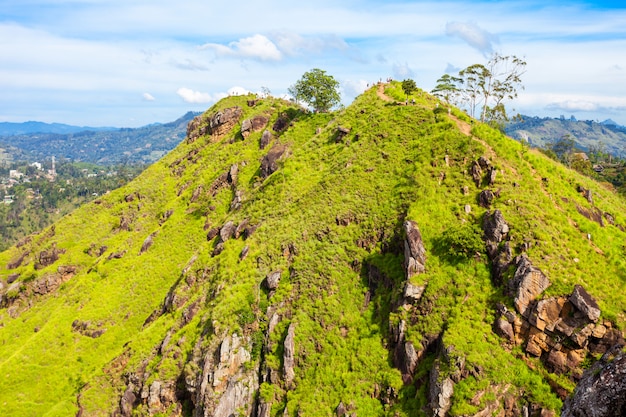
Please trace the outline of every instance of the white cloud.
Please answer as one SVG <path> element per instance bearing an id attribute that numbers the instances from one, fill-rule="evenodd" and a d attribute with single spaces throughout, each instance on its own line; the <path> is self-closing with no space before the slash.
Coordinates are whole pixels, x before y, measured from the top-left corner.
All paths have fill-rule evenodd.
<path id="1" fill-rule="evenodd" d="M 494 35 L 481 28 L 476 24 L 472 22 L 463 23 L 461 22 L 448 22 L 446 25 L 446 36 L 457 37 L 463 40 L 471 46 L 486 55 L 488 55 L 493 52 L 493 42 L 497 41 L 497 37 Z"/>
<path id="2" fill-rule="evenodd" d="M 151 94 L 146 92 L 145 94 L 144 92 L 142 96 L 144 101 L 154 101 L 156 100 L 154 96 Z"/>
<path id="3" fill-rule="evenodd" d="M 412 78 L 414 75 L 414 71 L 409 67 L 408 63 L 405 62 L 404 64 L 395 63 L 392 68 L 393 74 L 395 79 L 402 80 L 409 78 Z"/>
<path id="4" fill-rule="evenodd" d="M 226 46 L 221 44 L 213 43 L 207 43 L 201 46 L 200 49 L 211 49 L 219 56 L 230 56 L 242 58 L 247 58 L 258 59 L 262 61 L 277 61 L 282 59 L 282 55 L 275 44 L 264 35 L 256 34 L 230 43 Z"/>
<path id="5" fill-rule="evenodd" d="M 213 101 L 213 99 L 210 94 L 197 91 L 184 87 L 182 87 L 177 90 L 177 93 L 185 102 L 193 104 L 200 104 L 209 103 Z"/>
<path id="6" fill-rule="evenodd" d="M 367 88 L 369 84 L 366 80 L 361 79 L 356 81 L 350 80 L 344 81 L 342 84 L 343 90 L 346 96 L 350 98 L 353 98 L 363 93 Z"/>
<path id="7" fill-rule="evenodd" d="M 317 36 L 313 37 L 306 37 L 294 32 L 274 32 L 271 36 L 279 49 L 286 55 L 296 55 L 310 53 L 321 53 L 326 50 L 345 50 L 349 49 L 349 45 L 343 39 L 336 35 Z"/>
<path id="8" fill-rule="evenodd" d="M 583 100 L 566 100 L 566 101 L 550 103 L 545 107 L 551 110 L 560 110 L 572 112 L 593 112 L 599 110 L 601 106 L 597 103 L 592 102 Z"/>
<path id="9" fill-rule="evenodd" d="M 243 87 L 237 86 L 232 86 L 228 91 L 228 95 L 232 95 L 237 96 L 242 95 L 246 95 L 250 93 L 251 92 Z"/>

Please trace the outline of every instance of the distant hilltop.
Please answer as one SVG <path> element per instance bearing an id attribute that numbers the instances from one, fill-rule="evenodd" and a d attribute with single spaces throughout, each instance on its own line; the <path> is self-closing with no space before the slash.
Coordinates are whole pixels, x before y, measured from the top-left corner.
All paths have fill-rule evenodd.
<path id="1" fill-rule="evenodd" d="M 47 123 L 36 121 L 29 121 L 20 123 L 8 122 L 0 122 L 0 136 L 7 136 L 40 133 L 68 134 L 86 131 L 106 131 L 117 130 L 117 128 L 111 127 L 98 127 L 76 126 L 58 123 Z"/>

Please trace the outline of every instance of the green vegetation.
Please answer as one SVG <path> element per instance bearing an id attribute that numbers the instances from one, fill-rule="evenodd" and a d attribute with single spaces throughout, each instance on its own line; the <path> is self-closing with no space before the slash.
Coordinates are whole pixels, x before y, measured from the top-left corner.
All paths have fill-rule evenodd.
<path id="1" fill-rule="evenodd" d="M 296 102 L 303 102 L 311 106 L 317 112 L 327 112 L 334 107 L 340 102 L 339 83 L 333 76 L 326 74 L 326 71 L 322 70 L 316 68 L 304 73 L 301 79 L 289 88 L 289 92 Z"/>
<path id="2" fill-rule="evenodd" d="M 515 56 L 504 56 L 494 52 L 486 64 L 473 64 L 459 71 L 458 77 L 451 76 L 447 73 L 439 79 L 432 93 L 443 98 L 448 103 L 456 104 L 467 109 L 470 117 L 478 116 L 475 111 L 479 108 L 479 119 L 483 122 L 488 122 L 498 128 L 503 127 L 505 122 L 509 120 L 504 103 L 517 97 L 517 91 L 523 87 L 521 77 L 525 72 L 526 62 Z"/>
<path id="3" fill-rule="evenodd" d="M 505 393 L 557 411 L 562 405 L 541 362 L 529 360 L 519 347 L 510 348 L 492 331 L 497 302 L 512 307 L 512 300 L 493 284 L 478 226 L 487 210 L 477 205 L 478 190 L 469 174 L 472 162 L 485 155 L 498 172 L 493 188 L 500 190 L 491 208 L 501 210 L 510 227 L 510 245 L 516 255 L 526 246 L 528 256 L 553 282 L 544 296 L 569 294 L 578 283 L 598 300 L 603 319 L 622 329 L 626 324 L 624 227 L 626 202 L 612 191 L 481 123 L 470 124 L 467 115 L 418 89 L 408 95 L 415 105 L 401 106 L 379 99 L 375 86 L 357 98 L 351 106 L 333 113 L 312 113 L 270 96 L 248 106 L 249 97 L 227 97 L 208 110 L 205 116 L 237 105 L 244 114 L 232 130 L 219 137 L 205 135 L 180 145 L 130 183 L 72 212 L 22 246 L 0 253 L 0 281 L 13 302 L 2 301 L 0 327 L 0 407 L 10 416 L 42 415 L 113 415 L 132 377 L 140 380 L 146 393 L 154 382 L 171 383 L 184 393 L 187 377 L 202 375 L 205 358 L 219 358 L 223 338 L 237 333 L 251 358 L 240 368 L 265 377 L 257 395 L 271 407 L 271 415 L 328 416 L 341 404 L 360 416 L 411 416 L 427 414 L 429 369 L 438 362 L 445 378 L 459 370 L 459 361 L 476 374 L 460 378 L 455 386 L 451 415 L 476 413 Z M 405 286 L 402 225 L 407 218 L 418 223 L 426 251 L 425 273 L 412 278 L 411 283 L 426 286 L 418 308 L 400 308 Z M 406 340 L 425 352 L 408 384 L 394 365 L 392 329 L 404 322 Z M 206 234 L 230 221 L 257 227 L 253 233 L 224 241 Z M 59 274 L 59 266 L 76 266 L 76 273 L 46 294 L 36 293 L 29 285 Z M 591 205 L 577 189 L 579 185 L 594 192 L 594 206 L 615 220 L 603 227 L 576 210 Z M 294 386 L 284 383 L 285 341 L 290 324 L 294 324 Z M 287 149 L 271 176 L 261 178 L 261 160 L 278 144 Z M 268 125 L 244 138 L 239 132 L 243 121 L 259 115 L 268 117 Z M 270 130 L 279 119 L 289 121 L 288 129 L 274 134 L 268 147 L 259 147 L 264 128 Z M 54 247 L 63 251 L 55 263 L 36 270 L 37 255 Z M 407 98 L 400 82 L 391 82 L 384 93 L 400 102 Z M 182 415 L 191 415 L 191 393 L 177 397 Z M 233 186 L 217 186 L 234 164 L 239 168 Z M 436 349 L 427 350 L 427 340 L 439 340 L 450 359 L 445 363 Z M 281 281 L 275 290 L 267 290 L 265 277 L 280 270 Z M 150 406 L 138 398 L 135 414 L 148 415 Z M 241 208 L 230 207 L 235 196 L 241 196 Z M 141 249 L 148 236 L 152 236 L 152 247 Z M 103 330 L 97 338 L 86 334 L 90 330 Z M 573 387 L 553 378 L 567 392 Z"/>

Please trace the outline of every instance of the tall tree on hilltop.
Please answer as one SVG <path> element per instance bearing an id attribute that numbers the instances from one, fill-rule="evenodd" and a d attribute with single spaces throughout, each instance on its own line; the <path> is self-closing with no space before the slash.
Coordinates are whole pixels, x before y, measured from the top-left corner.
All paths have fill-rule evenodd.
<path id="1" fill-rule="evenodd" d="M 466 107 L 471 117 L 476 117 L 476 110 L 480 107 L 480 121 L 499 123 L 508 119 L 504 102 L 516 98 L 518 90 L 523 88 L 521 77 L 525 72 L 526 62 L 515 56 L 505 56 L 495 52 L 486 64 L 473 64 L 460 71 L 458 77 L 446 74 L 439 79 L 433 93 L 451 103 L 458 98 L 460 104 Z"/>
<path id="2" fill-rule="evenodd" d="M 289 94 L 298 102 L 301 101 L 308 104 L 317 112 L 326 112 L 335 106 L 340 102 L 340 95 L 338 90 L 339 82 L 333 77 L 327 74 L 326 71 L 317 68 L 304 73 L 301 79 L 288 89 Z"/>
<path id="3" fill-rule="evenodd" d="M 445 74 L 437 80 L 437 84 L 431 92 L 434 95 L 444 100 L 447 104 L 451 104 L 456 105 L 458 101 L 460 94 L 460 90 L 458 86 L 462 80 L 460 78 L 452 76 L 448 74 Z"/>
<path id="4" fill-rule="evenodd" d="M 402 81 L 402 88 L 408 100 L 409 95 L 413 93 L 413 92 L 417 90 L 417 86 L 414 80 L 412 79 L 406 79 Z"/>

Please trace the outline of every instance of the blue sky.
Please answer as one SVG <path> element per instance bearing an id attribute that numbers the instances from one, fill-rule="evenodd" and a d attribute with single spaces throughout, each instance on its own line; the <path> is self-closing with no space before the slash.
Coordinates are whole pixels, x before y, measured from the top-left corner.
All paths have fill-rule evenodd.
<path id="1" fill-rule="evenodd" d="M 518 56 L 528 62 L 518 99 L 508 107 L 527 115 L 575 117 L 582 120 L 602 120 L 610 118 L 626 126 L 626 7 L 609 1 L 400 1 L 328 1 L 305 2 L 274 0 L 260 2 L 233 0 L 227 2 L 154 0 L 3 0 L 0 4 L 0 121 L 18 122 L 32 120 L 82 125 L 131 127 L 174 120 L 189 110 L 202 111 L 227 94 L 246 91 L 259 92 L 263 86 L 279 97 L 307 70 L 321 67 L 340 81 L 345 105 L 369 84 L 381 78 L 413 78 L 420 88 L 430 91 L 439 77 L 449 70 L 486 62 L 491 52 Z"/>

